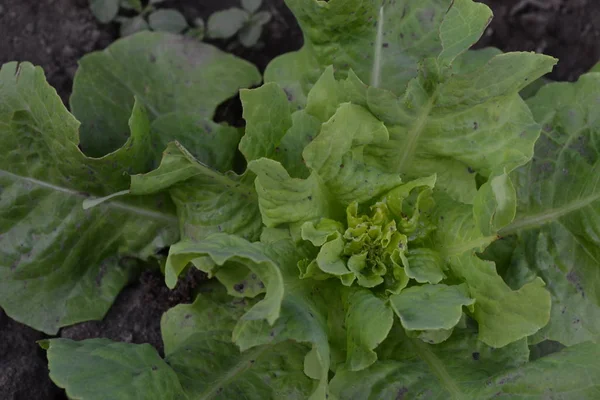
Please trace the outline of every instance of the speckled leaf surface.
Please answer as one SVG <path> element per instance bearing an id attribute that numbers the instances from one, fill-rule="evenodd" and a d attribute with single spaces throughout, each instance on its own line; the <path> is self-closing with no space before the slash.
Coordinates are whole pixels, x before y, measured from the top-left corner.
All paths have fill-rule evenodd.
<path id="1" fill-rule="evenodd" d="M 78 121 L 68 112 L 55 92 L 46 82 L 43 72 L 29 64 L 8 63 L 0 71 L 0 138 L 3 144 L 0 150 L 0 305 L 13 319 L 50 334 L 56 333 L 60 327 L 82 321 L 102 318 L 121 288 L 126 284 L 132 271 L 121 257 L 130 256 L 145 258 L 177 239 L 176 221 L 170 200 L 164 198 L 142 199 L 130 198 L 88 210 L 82 208 L 83 200 L 90 195 L 102 196 L 127 188 L 127 173 L 143 172 L 149 165 L 147 154 L 149 124 L 143 107 L 137 102 L 129 121 L 131 137 L 121 149 L 100 159 L 86 158 L 78 148 Z"/>
<path id="2" fill-rule="evenodd" d="M 73 92 L 70 102 L 73 113 L 82 123 L 82 147 L 88 155 L 101 156 L 121 146 L 127 138 L 127 123 L 135 95 L 148 110 L 150 120 L 175 112 L 186 114 L 192 113 L 200 128 L 213 117 L 216 107 L 225 100 L 235 95 L 240 88 L 249 87 L 259 83 L 261 78 L 257 69 L 249 63 L 224 52 L 211 45 L 187 37 L 161 32 L 142 32 L 117 41 L 103 51 L 89 54 L 82 58 L 74 82 Z M 169 140 L 178 140 L 181 133 L 174 124 Z M 159 155 L 163 148 L 156 148 L 154 153 Z"/>
<path id="3" fill-rule="evenodd" d="M 143 195 L 164 192 L 169 193 L 176 206 L 182 239 L 199 240 L 213 233 L 224 232 L 238 235 L 252 241 L 258 239 L 262 228 L 258 202 L 253 184 L 254 175 L 247 173 L 241 176 L 232 172 L 222 173 L 198 161 L 180 143 L 174 142 L 168 145 L 158 168 L 146 174 L 135 175 L 131 177 L 130 193 Z"/>
<path id="4" fill-rule="evenodd" d="M 304 46 L 300 51 L 280 56 L 269 65 L 265 73 L 265 81 L 277 81 L 292 97 L 294 104 L 305 105 L 307 93 L 326 66 L 333 65 L 338 74 L 342 76 L 352 69 L 363 82 L 374 83 L 379 82 L 397 93 L 404 91 L 409 80 L 416 76 L 419 60 L 442 49 L 438 33 L 438 27 L 450 5 L 450 0 L 413 0 L 398 2 L 347 0 L 322 1 L 286 0 L 287 4 L 297 18 L 304 33 Z"/>
<path id="5" fill-rule="evenodd" d="M 534 115 L 543 126 L 542 135 L 536 145 L 534 160 L 513 174 L 519 200 L 516 220 L 501 233 L 506 234 L 518 234 L 519 242 L 506 275 L 509 283 L 517 285 L 531 280 L 533 275 L 541 276 L 548 284 L 552 297 L 552 316 L 549 324 L 535 336 L 534 341 L 550 339 L 569 345 L 600 338 L 600 235 L 600 120 L 598 112 L 600 101 L 600 73 L 590 73 L 583 76 L 575 83 L 556 83 L 547 85 L 528 101 Z"/>
<path id="6" fill-rule="evenodd" d="M 442 344 L 430 345 L 398 335 L 391 335 L 378 352 L 381 361 L 366 370 L 355 372 L 339 369 L 331 384 L 331 390 L 339 399 L 378 399 L 415 398 L 464 400 L 471 399 L 538 399 L 545 398 L 568 399 L 593 399 L 597 396 L 600 370 L 596 364 L 600 346 L 593 343 L 583 343 L 528 363 L 529 353 L 525 339 L 500 349 L 491 348 L 476 340 L 471 329 L 462 328 L 455 331 L 450 339 Z"/>
<path id="7" fill-rule="evenodd" d="M 208 292 L 201 293 L 193 304 L 182 304 L 168 311 L 162 318 L 161 325 L 167 361 L 178 375 L 184 389 L 191 399 L 227 398 L 240 398 L 261 400 L 267 398 L 306 399 L 313 390 L 314 381 L 303 373 L 304 357 L 309 350 L 307 346 L 287 340 L 265 344 L 242 350 L 232 342 L 232 333 L 238 319 L 251 307 L 251 302 L 224 296 L 221 288 L 215 288 Z"/>

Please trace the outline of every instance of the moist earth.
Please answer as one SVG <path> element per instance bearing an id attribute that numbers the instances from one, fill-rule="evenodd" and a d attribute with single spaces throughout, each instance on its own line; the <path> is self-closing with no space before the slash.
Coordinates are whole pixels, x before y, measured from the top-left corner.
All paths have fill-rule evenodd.
<path id="1" fill-rule="evenodd" d="M 592 68 L 600 60 L 600 1 L 596 0 L 481 0 L 494 10 L 494 18 L 479 43 L 478 47 L 489 46 L 497 47 L 505 51 L 534 51 L 550 55 L 560 60 L 549 77 L 554 80 L 565 81 L 575 81 L 579 76 Z"/>
<path id="2" fill-rule="evenodd" d="M 104 48 L 118 38 L 118 27 L 114 24 L 102 25 L 95 20 L 88 7 L 88 0 L 0 0 L 0 63 L 11 61 L 29 61 L 43 68 L 49 81 L 67 105 L 78 60 L 86 53 Z M 600 0 L 481 0 L 493 9 L 495 18 L 476 47 L 494 46 L 506 51 L 539 51 L 556 57 L 561 60 L 549 77 L 556 80 L 575 80 L 594 65 L 600 59 Z M 121 293 L 103 321 L 92 321 L 61 329 L 60 336 L 78 340 L 100 337 L 132 343 L 151 343 L 162 355 L 163 347 L 160 331 L 160 318 L 165 311 L 177 304 L 192 302 L 197 288 L 206 277 L 201 273 L 191 270 L 174 290 L 167 289 L 159 272 L 144 272 Z M 47 336 L 12 320 L 0 309 L 0 400 L 66 400 L 65 392 L 53 385 L 48 376 L 46 355 L 35 342 Z M 280 54 L 298 49 L 302 44 L 302 34 L 292 15 L 281 0 L 264 0 L 263 9 L 271 11 L 273 17 L 265 29 L 259 45 L 252 49 L 246 49 L 232 40 L 210 42 L 253 63 L 262 71 L 271 59 Z M 163 6 L 180 9 L 190 22 L 199 17 L 206 20 L 214 11 L 240 5 L 238 0 L 168 0 Z M 215 119 L 224 120 L 236 125 L 242 124 L 240 99 L 231 99 L 218 109 Z"/>

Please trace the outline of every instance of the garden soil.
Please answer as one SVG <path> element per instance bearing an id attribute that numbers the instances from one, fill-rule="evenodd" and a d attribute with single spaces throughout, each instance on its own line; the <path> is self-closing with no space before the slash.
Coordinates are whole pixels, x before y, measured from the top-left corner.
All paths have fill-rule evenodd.
<path id="1" fill-rule="evenodd" d="M 118 30 L 116 26 L 98 24 L 87 7 L 88 0 L 0 0 L 0 63 L 11 61 L 31 61 L 45 70 L 48 80 L 67 105 L 78 58 L 89 52 L 104 48 L 117 38 Z M 573 81 L 600 60 L 600 0 L 482 0 L 494 10 L 495 18 L 477 46 L 496 46 L 505 51 L 525 50 L 542 52 L 559 58 L 560 62 L 548 78 Z M 152 344 L 162 353 L 163 347 L 160 335 L 160 319 L 162 314 L 174 305 L 193 301 L 195 291 L 206 276 L 196 271 L 191 271 L 174 290 L 167 290 L 160 273 L 145 272 L 121 293 L 103 321 L 88 322 L 62 329 L 59 336 L 80 340 L 88 338 L 103 337 L 126 342 Z M 47 336 L 9 319 L 0 309 L 0 400 L 51 400 L 66 399 L 64 392 L 53 385 L 49 379 L 45 354 L 35 342 Z M 271 11 L 273 17 L 266 28 L 258 48 L 246 49 L 230 41 L 212 42 L 223 49 L 251 61 L 263 70 L 274 56 L 300 48 L 302 41 L 301 32 L 282 0 L 264 0 L 263 8 Z M 178 8 L 191 21 L 200 16 L 205 20 L 212 12 L 238 4 L 238 0 L 168 0 L 164 6 Z M 239 100 L 234 99 L 221 106 L 214 118 L 238 125 L 242 123 Z"/>

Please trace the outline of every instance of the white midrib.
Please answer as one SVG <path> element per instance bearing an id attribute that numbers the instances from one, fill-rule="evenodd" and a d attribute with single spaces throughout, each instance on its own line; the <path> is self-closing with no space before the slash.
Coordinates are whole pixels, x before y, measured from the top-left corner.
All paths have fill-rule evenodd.
<path id="1" fill-rule="evenodd" d="M 28 182 L 34 185 L 79 198 L 84 199 L 89 198 L 84 194 L 72 189 L 60 186 L 33 178 L 19 175 L 0 169 L 0 177 L 6 177 L 12 180 Z M 149 218 L 170 223 L 177 223 L 177 217 L 137 207 L 119 202 L 112 201 L 105 203 L 105 206 L 114 209 L 126 211 L 130 213 Z"/>
<path id="2" fill-rule="evenodd" d="M 404 144 L 404 151 L 402 154 L 397 167 L 398 171 L 402 172 L 408 162 L 412 157 L 418 143 L 419 138 L 426 124 L 427 120 L 436 100 L 437 92 L 434 92 L 430 97 L 427 103 L 426 103 L 417 117 L 409 132 L 406 142 Z"/>
<path id="3" fill-rule="evenodd" d="M 554 221 L 568 214 L 583 208 L 599 200 L 600 200 L 600 193 L 596 193 L 592 195 L 567 204 L 561 207 L 552 209 L 517 220 L 512 223 L 500 231 L 500 236 L 505 236 L 516 233 L 519 231 L 538 227 Z"/>
<path id="4" fill-rule="evenodd" d="M 419 137 L 421 134 L 431 111 L 436 100 L 437 92 L 434 92 L 418 116 L 410 131 L 406 142 L 404 143 L 405 149 L 400 159 L 397 170 L 401 173 L 412 156 L 417 146 Z M 377 25 L 376 38 L 374 46 L 374 60 L 371 72 L 371 77 L 370 86 L 375 87 L 379 86 L 381 79 L 382 57 L 384 22 L 384 6 L 382 5 L 379 10 Z"/>
<path id="5" fill-rule="evenodd" d="M 380 82 L 381 78 L 381 63 L 383 43 L 383 37 L 384 15 L 384 9 L 383 4 L 379 10 L 379 14 L 377 24 L 377 30 L 375 43 L 374 56 L 374 61 L 371 73 L 371 80 L 370 85 L 373 87 L 379 87 Z"/>

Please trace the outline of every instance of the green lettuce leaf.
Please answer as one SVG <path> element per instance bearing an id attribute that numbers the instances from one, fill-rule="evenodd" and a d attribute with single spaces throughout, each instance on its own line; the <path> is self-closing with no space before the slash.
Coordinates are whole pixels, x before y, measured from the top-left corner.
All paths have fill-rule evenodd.
<path id="1" fill-rule="evenodd" d="M 164 152 L 160 167 L 146 174 L 132 176 L 129 194 L 146 195 L 168 191 L 176 206 L 182 238 L 199 240 L 213 233 L 222 232 L 237 234 L 252 241 L 259 238 L 262 227 L 256 194 L 252 185 L 253 176 L 249 174 L 239 176 L 232 172 L 221 173 L 198 161 L 180 143 L 174 142 L 169 144 Z"/>
<path id="2" fill-rule="evenodd" d="M 390 297 L 391 306 L 399 317 L 403 327 L 408 331 L 448 331 L 458 324 L 461 318 L 463 306 L 472 306 L 475 301 L 469 297 L 466 285 L 450 286 L 441 284 L 437 285 L 414 286 L 404 290 L 400 293 Z"/>
<path id="3" fill-rule="evenodd" d="M 309 349 L 303 344 L 286 341 L 267 343 L 242 352 L 232 341 L 232 334 L 238 319 L 251 307 L 251 302 L 232 299 L 226 296 L 217 288 L 204 288 L 193 304 L 182 304 L 173 308 L 163 315 L 161 327 L 165 349 L 166 360 L 177 374 L 184 389 L 190 398 L 210 398 L 215 397 L 230 398 L 263 399 L 268 398 L 307 399 L 313 391 L 314 381 L 303 373 L 304 358 Z"/>
<path id="4" fill-rule="evenodd" d="M 535 118 L 543 125 L 542 135 L 536 145 L 533 161 L 512 174 L 519 200 L 516 220 L 500 232 L 504 235 L 518 234 L 517 246 L 506 274 L 506 280 L 512 285 L 519 285 L 532 280 L 534 276 L 539 276 L 547 282 L 552 298 L 552 311 L 550 323 L 531 340 L 535 343 L 547 339 L 558 341 L 566 345 L 570 345 L 600 338 L 600 301 L 598 285 L 600 281 L 600 241 L 598 228 L 600 224 L 600 166 L 599 155 L 600 121 L 597 110 L 600 77 L 600 73 L 590 73 L 583 76 L 575 83 L 552 83 L 541 88 L 537 95 L 528 100 Z"/>
<path id="5" fill-rule="evenodd" d="M 339 106 L 331 118 L 322 125 L 320 133 L 303 151 L 303 157 L 309 170 L 318 175 L 336 201 L 343 205 L 347 205 L 354 201 L 361 202 L 371 199 L 396 186 L 401 182 L 400 177 L 396 174 L 386 172 L 378 168 L 370 147 L 376 147 L 387 142 L 389 138 L 387 128 L 364 108 L 355 104 L 344 103 Z"/>
<path id="6" fill-rule="evenodd" d="M 270 343 L 277 343 L 289 340 L 308 344 L 310 348 L 304 359 L 304 374 L 315 380 L 315 387 L 309 398 L 314 400 L 327 398 L 329 392 L 328 387 L 329 373 L 333 356 L 330 340 L 344 340 L 330 333 L 329 320 L 331 315 L 340 316 L 336 312 L 342 309 L 338 290 L 327 282 L 316 284 L 310 280 L 299 281 L 296 265 L 306 254 L 302 248 L 296 247 L 286 231 L 275 229 L 266 229 L 261 236 L 261 243 L 257 244 L 268 257 L 276 262 L 283 278 L 283 287 L 284 295 L 279 318 L 272 327 L 265 320 L 241 321 L 236 327 L 233 334 L 234 341 L 243 350 Z"/>
<path id="7" fill-rule="evenodd" d="M 387 174 L 398 173 L 410 179 L 436 173 L 442 177 L 438 186 L 458 200 L 469 203 L 473 201 L 475 190 L 475 171 L 487 178 L 511 171 L 530 160 L 540 129 L 519 94 L 520 90 L 550 70 L 556 60 L 550 57 L 531 53 L 499 54 L 495 51 L 465 52 L 482 34 L 492 15 L 487 6 L 467 0 L 454 1 L 448 13 L 447 2 L 436 1 L 393 3 L 370 2 L 357 4 L 339 1 L 323 3 L 312 1 L 288 3 L 305 31 L 305 46 L 298 52 L 282 56 L 271 63 L 265 74 L 266 81 L 276 82 L 283 88 L 293 107 L 306 107 L 304 111 L 326 122 L 333 114 L 329 111 L 348 101 L 366 108 L 384 123 L 388 131 L 388 140 L 380 140 L 363 153 L 368 159 L 366 164 Z M 306 153 L 312 142 L 303 155 L 308 166 L 312 156 Z M 334 66 L 339 81 L 335 81 L 330 64 Z M 343 18 L 331 17 L 340 13 L 345 14 Z M 320 142 L 321 132 L 314 141 Z"/>
<path id="8" fill-rule="evenodd" d="M 509 287 L 498 273 L 493 262 L 483 260 L 476 255 L 496 239 L 496 236 L 486 236 L 478 229 L 471 206 L 459 203 L 444 195 L 436 197 L 436 217 L 438 225 L 434 235 L 435 248 L 439 249 L 453 274 L 467 284 L 471 297 L 475 299 L 473 315 L 479 324 L 479 339 L 490 346 L 501 347 L 535 333 L 548 323 L 550 315 L 550 295 L 544 287 L 544 281 L 538 277 L 515 288 Z"/>
<path id="9" fill-rule="evenodd" d="M 549 57 L 526 53 L 509 53 L 495 56 L 488 63 L 474 71 L 459 73 L 453 73 L 432 62 L 425 65 L 418 77 L 411 81 L 406 92 L 401 98 L 383 89 L 369 88 L 367 97 L 370 111 L 384 121 L 390 133 L 390 140 L 386 149 L 382 149 L 382 161 L 387 163 L 385 170 L 399 172 L 408 177 L 415 177 L 433 173 L 445 173 L 447 179 L 440 180 L 440 187 L 464 202 L 470 202 L 468 197 L 456 193 L 451 187 L 455 185 L 464 185 L 465 176 L 458 173 L 459 167 L 471 173 L 467 180 L 474 181 L 476 172 L 486 177 L 491 174 L 498 175 L 504 170 L 509 172 L 528 161 L 533 153 L 533 146 L 541 128 L 533 119 L 527 106 L 518 94 L 519 90 L 533 80 L 550 70 L 555 60 Z M 401 154 L 391 163 L 387 162 L 391 157 L 384 157 L 389 152 Z M 462 179 L 458 183 L 455 178 Z"/>
<path id="10" fill-rule="evenodd" d="M 328 391 L 327 387 L 330 364 L 330 346 L 328 341 L 327 324 L 328 302 L 324 298 L 334 298 L 338 291 L 323 290 L 323 285 L 315 285 L 310 281 L 299 281 L 296 264 L 303 256 L 295 246 L 285 231 L 266 229 L 263 234 L 261 242 L 249 243 L 235 236 L 223 234 L 214 235 L 200 242 L 183 242 L 172 246 L 167 263 L 167 274 L 171 270 L 179 271 L 190 261 L 196 267 L 215 275 L 220 280 L 219 272 L 242 265 L 257 276 L 266 289 L 266 296 L 247 311 L 236 323 L 232 333 L 232 341 L 244 352 L 255 353 L 265 346 L 271 347 L 289 340 L 310 345 L 304 352 L 303 372 L 306 376 L 316 380 L 310 399 L 324 399 Z M 245 294 L 246 281 L 241 280 L 236 285 L 241 294 Z M 238 278 L 243 279 L 246 273 L 239 273 Z M 252 297 L 255 293 L 250 293 L 246 297 Z"/>
<path id="11" fill-rule="evenodd" d="M 266 158 L 261 158 L 251 162 L 248 166 L 249 170 L 256 174 L 255 186 L 258 198 L 262 221 L 266 227 L 275 227 L 282 224 L 299 224 L 307 221 L 311 221 L 331 214 L 330 210 L 332 206 L 330 203 L 331 199 L 319 178 L 317 174 L 312 174 L 306 179 L 292 178 L 279 162 Z"/>
<path id="12" fill-rule="evenodd" d="M 362 107 L 344 102 L 335 112 L 331 119 L 322 125 L 320 133 L 303 151 L 303 157 L 311 174 L 306 180 L 292 178 L 281 165 L 274 161 L 266 159 L 260 159 L 250 163 L 248 168 L 258 175 L 256 184 L 264 225 L 273 226 L 284 223 L 298 223 L 314 220 L 317 216 L 325 217 L 330 216 L 329 210 L 331 201 L 346 206 L 354 201 L 363 202 L 379 195 L 401 183 L 399 175 L 386 173 L 372 165 L 372 157 L 369 153 L 369 146 L 375 146 L 388 140 L 388 135 L 386 127 Z"/>
<path id="13" fill-rule="evenodd" d="M 373 350 L 387 337 L 389 332 L 393 325 L 393 312 L 382 299 L 378 298 L 369 291 L 364 289 L 359 289 L 348 296 L 346 302 L 347 311 L 345 321 L 347 333 L 347 358 L 346 367 L 352 371 L 359 371 L 371 365 L 377 361 L 377 354 Z"/>
<path id="14" fill-rule="evenodd" d="M 167 285 L 171 288 L 175 287 L 178 276 L 190 261 L 199 269 L 212 275 L 220 268 L 227 269 L 232 265 L 241 264 L 246 267 L 263 282 L 266 292 L 264 299 L 259 302 L 244 315 L 240 321 L 266 319 L 272 326 L 279 316 L 284 290 L 281 273 L 275 262 L 263 254 L 259 245 L 251 243 L 239 237 L 225 234 L 214 234 L 199 242 L 183 241 L 171 246 L 165 269 L 165 277 Z"/>
<path id="15" fill-rule="evenodd" d="M 156 350 L 149 344 L 136 344 L 113 342 L 107 339 L 91 339 L 78 342 L 66 339 L 43 340 L 40 345 L 47 350 L 49 364 L 50 376 L 56 385 L 65 389 L 68 396 L 74 399 L 95 400 L 108 399 L 123 400 L 135 398 L 142 398 L 150 400 L 183 400 L 188 399 L 173 369 L 161 358 Z"/>
<path id="16" fill-rule="evenodd" d="M 599 371 L 596 360 L 600 346 L 592 343 L 584 343 L 528 363 L 529 352 L 524 339 L 501 349 L 491 348 L 478 341 L 470 328 L 456 329 L 450 340 L 441 344 L 429 345 L 402 335 L 399 330 L 383 343 L 379 351 L 380 361 L 369 368 L 355 373 L 345 369 L 338 370 L 330 385 L 332 393 L 343 399 L 386 398 L 417 398 L 490 399 L 506 397 L 517 399 L 542 398 L 552 396 L 563 399 L 593 399 L 598 389 Z"/>
<path id="17" fill-rule="evenodd" d="M 439 46 L 432 47 L 415 74 L 401 91 L 385 80 L 363 84 L 365 66 L 378 75 L 382 54 L 375 49 L 375 60 L 353 60 L 352 66 L 339 66 L 332 60 L 343 46 L 380 46 L 355 39 L 350 28 L 335 39 L 345 43 L 337 49 L 328 49 L 325 42 L 308 42 L 302 51 L 288 57 L 297 64 L 289 73 L 297 78 L 303 58 L 311 60 L 304 77 L 315 83 L 303 91 L 306 101 L 297 102 L 297 93 L 280 79 L 281 90 L 271 83 L 266 88 L 248 92 L 244 103 L 252 130 L 248 141 L 268 143 L 270 147 L 248 155 L 249 169 L 257 175 L 255 183 L 264 225 L 290 228 L 295 240 L 308 240 L 319 252 L 298 264 L 302 279 L 324 280 L 335 275 L 345 287 L 353 284 L 399 296 L 412 279 L 420 283 L 467 284 L 466 302 L 479 325 L 479 339 L 492 346 L 501 347 L 539 331 L 549 320 L 550 298 L 541 278 L 512 287 L 505 283 L 492 264 L 476 255 L 497 238 L 498 231 L 512 222 L 516 212 L 516 191 L 508 174 L 531 158 L 540 127 L 519 95 L 520 90 L 549 70 L 556 60 L 531 53 L 466 52 L 488 25 L 491 12 L 483 5 L 464 0 L 454 2 L 439 28 Z M 326 3 L 305 2 L 301 5 L 291 2 L 292 10 L 298 13 L 301 24 L 313 24 L 320 18 L 346 6 L 334 1 Z M 386 15 L 402 7 L 395 3 L 383 5 L 378 14 L 354 13 L 349 21 L 379 34 Z M 308 173 L 300 172 L 296 166 L 279 157 L 277 150 L 285 138 L 293 138 L 297 144 L 310 137 L 301 155 Z M 423 330 L 423 338 L 447 339 L 452 327 L 440 316 L 437 327 Z M 296 127 L 294 115 L 304 115 L 322 123 L 315 132 L 315 123 Z M 310 39 L 343 20 L 332 19 L 306 34 Z M 276 107 L 260 106 L 268 98 L 275 98 Z M 334 63 L 335 69 L 318 64 L 324 60 Z M 420 182 L 425 174 L 434 176 L 432 182 Z M 347 208 L 347 217 L 339 216 L 340 205 Z M 418 178 L 402 185 L 399 177 Z M 434 182 L 446 195 L 432 192 Z M 316 71 L 323 71 L 319 78 L 306 78 Z M 310 21 L 302 21 L 303 12 L 312 15 Z M 260 125 L 262 117 L 275 123 Z M 451 319 L 457 323 L 462 311 Z M 371 206 L 372 216 L 365 212 Z M 299 107 L 292 115 L 289 110 Z"/>
<path id="18" fill-rule="evenodd" d="M 118 148 L 126 141 L 127 123 L 135 95 L 148 111 L 152 126 L 151 135 L 154 146 L 151 150 L 157 159 L 165 144 L 173 140 L 180 140 L 196 157 L 202 157 L 206 142 L 222 141 L 226 144 L 234 141 L 233 147 L 228 147 L 228 153 L 234 149 L 239 137 L 236 130 L 222 130 L 218 138 L 213 132 L 220 129 L 212 120 L 217 105 L 238 93 L 239 89 L 260 83 L 261 78 L 257 69 L 249 63 L 219 50 L 215 47 L 187 37 L 161 32 L 145 31 L 116 41 L 104 51 L 91 53 L 82 58 L 74 80 L 73 92 L 70 102 L 73 113 L 82 124 L 82 147 L 87 154 L 101 156 Z M 163 129 L 168 122 L 169 130 Z"/>
<path id="19" fill-rule="evenodd" d="M 294 104 L 305 106 L 308 90 L 317 80 L 326 66 L 333 65 L 338 75 L 343 77 L 349 70 L 353 70 L 361 80 L 376 86 L 381 83 L 398 93 L 403 92 L 409 80 L 416 76 L 419 60 L 441 50 L 438 28 L 450 4 L 450 0 L 412 0 L 401 3 L 387 3 L 381 0 L 365 2 L 357 0 L 335 0 L 327 2 L 296 0 L 287 0 L 287 4 L 295 15 L 304 33 L 304 45 L 302 50 L 280 56 L 270 63 L 265 73 L 265 82 L 278 82 L 286 91 Z"/>
<path id="20" fill-rule="evenodd" d="M 172 205 L 168 198 L 155 197 L 146 199 L 135 197 L 105 203 L 93 209 L 83 210 L 82 203 L 89 195 L 102 196 L 123 190 L 128 186 L 128 173 L 144 172 L 152 164 L 149 154 L 149 123 L 144 107 L 137 101 L 129 120 L 130 138 L 122 148 L 101 158 L 88 158 L 78 148 L 78 121 L 68 112 L 55 92 L 47 83 L 42 71 L 28 63 L 7 63 L 0 69 L 0 138 L 3 144 L 0 152 L 0 305 L 11 318 L 49 334 L 55 334 L 60 327 L 83 321 L 102 318 L 121 289 L 136 271 L 125 260 L 130 257 L 147 259 L 157 250 L 177 240 L 177 228 Z"/>
<path id="21" fill-rule="evenodd" d="M 494 375 L 491 380 L 486 381 L 486 387 L 476 394 L 482 398 L 495 398 L 508 396 L 512 398 L 520 399 L 541 398 L 551 396 L 563 399 L 592 399 L 596 397 L 599 389 L 600 370 L 597 361 L 600 354 L 600 347 L 597 343 L 585 342 L 563 350 L 513 369 Z"/>
<path id="22" fill-rule="evenodd" d="M 278 85 L 270 83 L 253 90 L 241 90 L 240 95 L 244 111 L 243 116 L 246 122 L 245 134 L 239 145 L 240 150 L 248 162 L 263 157 L 272 158 L 282 151 L 280 144 L 282 138 L 292 124 L 291 112 L 287 97 Z"/>

